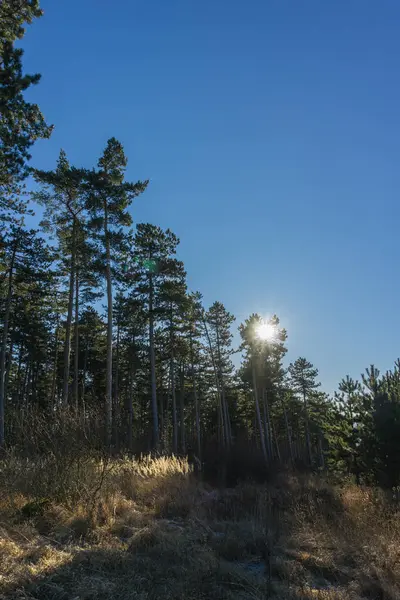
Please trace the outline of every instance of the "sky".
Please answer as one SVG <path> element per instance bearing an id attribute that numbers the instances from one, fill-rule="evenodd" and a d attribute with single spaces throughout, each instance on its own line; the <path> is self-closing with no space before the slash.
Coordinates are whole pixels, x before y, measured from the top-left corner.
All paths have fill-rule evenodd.
<path id="1" fill-rule="evenodd" d="M 288 332 L 288 362 L 303 355 L 317 366 L 324 389 L 331 392 L 346 373 L 356 377 L 372 362 L 385 371 L 400 354 L 399 200 L 400 178 L 400 1 L 394 0 L 177 0 L 41 0 L 46 15 L 29 27 L 23 42 L 25 70 L 42 73 L 42 81 L 29 94 L 55 128 L 51 139 L 35 144 L 32 163 L 37 168 L 53 169 L 61 147 L 75 166 L 95 166 L 108 138 L 115 135 L 123 144 L 128 158 L 127 180 L 150 179 L 148 190 L 131 206 L 134 222 L 150 222 L 173 230 L 181 240 L 179 255 L 187 268 L 189 289 L 202 291 L 206 307 L 218 299 L 238 318 L 235 327 L 254 311 L 266 317 L 276 313 Z"/>

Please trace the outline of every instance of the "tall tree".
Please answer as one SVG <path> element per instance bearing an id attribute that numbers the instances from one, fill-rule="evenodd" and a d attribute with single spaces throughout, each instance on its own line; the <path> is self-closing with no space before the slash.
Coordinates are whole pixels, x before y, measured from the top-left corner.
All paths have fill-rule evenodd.
<path id="1" fill-rule="evenodd" d="M 214 302 L 206 314 L 206 319 L 208 327 L 208 333 L 215 364 L 218 383 L 218 388 L 220 411 L 221 426 L 223 433 L 223 438 L 228 447 L 231 443 L 231 424 L 229 407 L 227 403 L 226 390 L 230 383 L 234 369 L 231 357 L 233 352 L 232 345 L 232 340 L 233 336 L 230 328 L 235 319 L 233 315 L 229 313 L 221 302 Z"/>
<path id="2" fill-rule="evenodd" d="M 133 267 L 135 283 L 135 296 L 142 301 L 145 306 L 149 329 L 150 378 L 151 386 L 151 408 L 153 424 L 153 447 L 157 449 L 159 442 L 159 421 L 157 397 L 156 359 L 155 352 L 155 326 L 160 317 L 161 288 L 169 281 L 173 281 L 182 276 L 180 264 L 174 257 L 179 241 L 176 235 L 169 230 L 165 230 L 150 224 L 138 224 L 136 232 L 133 260 Z"/>
<path id="3" fill-rule="evenodd" d="M 180 318 L 182 311 L 182 306 L 186 299 L 186 292 L 185 273 L 182 262 L 170 257 L 163 262 L 163 280 L 160 285 L 159 296 L 159 312 L 160 318 L 164 321 L 168 340 L 167 345 L 169 357 L 169 368 L 171 385 L 172 401 L 173 445 L 172 443 L 173 452 L 176 454 L 178 450 L 178 425 L 176 395 L 176 359 L 178 352 L 178 347 L 182 348 L 182 344 L 178 345 L 177 333 L 181 325 Z M 184 441 L 184 426 L 183 403 L 184 399 L 182 385 L 180 387 L 180 397 L 181 401 L 180 412 L 181 448 L 183 451 Z M 180 368 L 180 383 L 182 384 L 182 371 Z"/>
<path id="4" fill-rule="evenodd" d="M 307 451 L 309 463 L 312 466 L 313 459 L 310 430 L 310 425 L 308 401 L 312 392 L 320 386 L 320 383 L 316 381 L 318 374 L 318 370 L 308 361 L 303 357 L 299 357 L 295 362 L 290 364 L 288 370 L 291 385 L 293 390 L 297 393 L 301 395 L 303 401 Z"/>
<path id="5" fill-rule="evenodd" d="M 52 171 L 34 170 L 35 178 L 41 185 L 41 189 L 33 194 L 33 198 L 45 208 L 44 218 L 41 224 L 45 230 L 56 234 L 59 244 L 61 257 L 64 258 L 64 267 L 69 273 L 69 288 L 63 363 L 64 369 L 62 401 L 65 406 L 68 402 L 70 369 L 71 339 L 75 285 L 77 279 L 78 263 L 78 246 L 84 244 L 86 214 L 85 216 L 86 197 L 84 193 L 85 171 L 71 166 L 68 161 L 65 152 L 61 149 L 56 169 Z"/>
<path id="6" fill-rule="evenodd" d="M 128 210 L 133 200 L 146 189 L 148 181 L 132 183 L 125 181 L 125 173 L 127 161 L 122 144 L 114 138 L 110 138 L 98 163 L 98 169 L 88 172 L 87 177 L 89 185 L 88 206 L 91 213 L 91 226 L 97 233 L 101 251 L 101 265 L 106 281 L 107 313 L 107 355 L 106 378 L 106 438 L 111 444 L 112 428 L 112 354 L 113 332 L 113 271 L 117 258 L 126 248 L 127 234 L 124 229 L 132 224 L 132 218 Z"/>
<path id="7" fill-rule="evenodd" d="M 273 439 L 277 439 L 273 434 L 273 426 L 270 408 L 272 398 L 277 399 L 283 380 L 285 372 L 282 365 L 282 361 L 286 351 L 285 343 L 287 336 L 286 330 L 280 327 L 280 322 L 276 314 L 266 321 L 259 314 L 252 314 L 239 328 L 242 339 L 242 348 L 245 353 L 240 373 L 244 384 L 252 387 L 256 412 L 256 419 L 259 431 L 261 447 L 266 459 L 272 459 L 274 452 Z"/>
<path id="8" fill-rule="evenodd" d="M 23 37 L 25 32 L 24 23 L 31 23 L 33 19 L 42 16 L 38 0 L 3 0 L 0 4 L 0 214 L 3 219 L 11 219 L 15 213 L 24 213 L 27 204 L 21 200 L 21 183 L 27 175 L 28 171 L 26 162 L 30 159 L 29 149 L 38 138 L 46 138 L 50 136 L 52 128 L 47 126 L 38 106 L 25 100 L 24 93 L 31 86 L 38 83 L 40 79 L 40 74 L 31 75 L 23 74 L 22 67 L 23 49 L 15 47 L 15 42 Z"/>
<path id="9" fill-rule="evenodd" d="M 32 291 L 32 281 L 40 281 L 48 276 L 49 267 L 53 259 L 47 247 L 37 235 L 35 230 L 26 230 L 19 226 L 13 224 L 7 234 L 1 238 L 2 286 L 2 331 L 0 355 L 0 448 L 4 443 L 4 426 L 6 375 L 7 371 L 6 367 L 7 347 L 9 347 L 9 366 L 12 360 L 12 345 L 9 335 L 13 314 L 19 294 L 26 296 Z M 40 288 L 35 288 L 36 302 Z"/>
<path id="10" fill-rule="evenodd" d="M 338 386 L 339 390 L 335 395 L 335 401 L 337 405 L 339 416 L 339 423 L 336 423 L 337 428 L 334 442 L 339 448 L 339 453 L 338 460 L 344 460 L 348 473 L 354 474 L 358 483 L 360 482 L 359 448 L 360 442 L 360 429 L 363 416 L 363 411 L 361 389 L 360 383 L 348 375 L 341 380 Z"/>

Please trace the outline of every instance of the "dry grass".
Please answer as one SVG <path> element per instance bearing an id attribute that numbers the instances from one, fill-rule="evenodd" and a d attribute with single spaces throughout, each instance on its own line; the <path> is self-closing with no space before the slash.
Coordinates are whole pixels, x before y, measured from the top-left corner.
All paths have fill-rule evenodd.
<path id="1" fill-rule="evenodd" d="M 79 467 L 68 465 L 67 472 L 57 473 L 63 480 L 62 486 L 50 480 L 44 469 L 44 461 L 23 463 L 13 456 L 2 461 L 0 468 L 0 487 L 5 491 L 0 500 L 0 598 L 14 600 L 139 600 L 262 599 L 293 600 L 400 599 L 400 522 L 397 507 L 380 492 L 350 486 L 334 488 L 319 479 L 287 477 L 270 485 L 245 484 L 219 493 L 195 481 L 185 460 L 170 458 L 131 460 L 81 460 Z M 62 490 L 73 490 L 73 503 L 70 496 L 63 497 Z"/>

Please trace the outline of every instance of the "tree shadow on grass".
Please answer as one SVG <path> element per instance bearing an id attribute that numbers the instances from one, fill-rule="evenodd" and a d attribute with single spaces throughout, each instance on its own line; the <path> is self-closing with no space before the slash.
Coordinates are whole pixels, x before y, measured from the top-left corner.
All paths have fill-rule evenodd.
<path id="1" fill-rule="evenodd" d="M 354 598 L 383 591 L 387 600 L 395 599 L 385 581 L 371 571 L 362 573 L 362 560 L 353 553 L 358 543 L 350 540 L 355 526 L 348 517 L 340 497 L 329 486 L 317 488 L 295 482 L 271 487 L 246 484 L 233 489 L 206 493 L 203 500 L 190 495 L 189 500 L 198 503 L 190 514 L 174 501 L 168 500 L 168 511 L 164 507 L 147 522 L 129 527 L 98 528 L 86 540 L 87 546 L 52 544 L 49 538 L 40 538 L 38 551 L 27 548 L 18 558 L 24 566 L 7 586 L 0 581 L 0 600 L 245 600 L 301 600 L 318 599 L 341 600 L 349 596 L 350 585 L 359 575 L 363 579 Z"/>

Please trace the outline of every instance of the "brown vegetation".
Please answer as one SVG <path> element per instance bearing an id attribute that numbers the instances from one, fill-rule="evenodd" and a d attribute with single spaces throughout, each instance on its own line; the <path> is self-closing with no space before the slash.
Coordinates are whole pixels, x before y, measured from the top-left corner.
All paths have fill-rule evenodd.
<path id="1" fill-rule="evenodd" d="M 400 597 L 400 524 L 397 505 L 378 491 L 347 485 L 335 488 L 316 478 L 283 477 L 270 485 L 246 483 L 219 492 L 195 480 L 186 461 L 179 458 L 92 460 L 63 474 L 63 486 L 50 485 L 51 478 L 40 460 L 31 461 L 10 455 L 1 462 L 0 483 L 3 490 L 0 506 L 0 599 L 77 600 L 189 599 L 273 598 L 299 600 L 310 599 L 381 598 L 392 600 Z M 56 490 L 54 497 L 47 493 Z"/>

